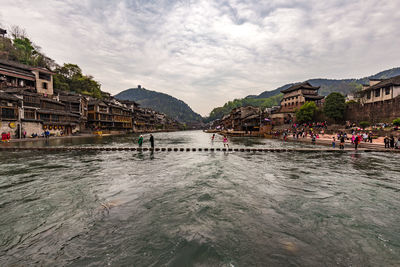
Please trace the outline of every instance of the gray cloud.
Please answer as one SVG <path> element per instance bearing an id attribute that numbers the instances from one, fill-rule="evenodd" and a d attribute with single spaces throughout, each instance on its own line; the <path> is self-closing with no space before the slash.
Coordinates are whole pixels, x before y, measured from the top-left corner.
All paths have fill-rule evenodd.
<path id="1" fill-rule="evenodd" d="M 400 18 L 400 4 L 397 0 L 387 1 L 368 0 L 352 1 L 339 0 L 325 1 L 312 0 L 308 1 L 271 0 L 265 1 L 247 0 L 197 0 L 166 1 L 124 0 L 111 1 L 101 0 L 34 1 L 22 0 L 1 0 L 0 23 L 7 25 L 17 24 L 25 28 L 34 41 L 41 46 L 46 54 L 60 63 L 67 62 L 76 63 L 102 83 L 103 89 L 114 94 L 122 90 L 141 84 L 147 88 L 167 93 L 185 101 L 196 111 L 206 116 L 212 108 L 232 99 L 273 89 L 283 84 L 317 77 L 338 78 L 362 77 L 389 68 L 397 66 L 400 59 L 398 48 L 400 41 L 398 22 Z"/>

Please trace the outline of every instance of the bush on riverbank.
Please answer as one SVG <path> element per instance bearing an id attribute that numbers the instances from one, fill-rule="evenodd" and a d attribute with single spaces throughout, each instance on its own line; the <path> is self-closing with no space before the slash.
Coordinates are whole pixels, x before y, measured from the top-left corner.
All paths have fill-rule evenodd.
<path id="1" fill-rule="evenodd" d="M 366 127 L 370 126 L 370 122 L 366 121 L 362 121 L 358 124 L 362 127 L 360 128 L 368 128 Z"/>

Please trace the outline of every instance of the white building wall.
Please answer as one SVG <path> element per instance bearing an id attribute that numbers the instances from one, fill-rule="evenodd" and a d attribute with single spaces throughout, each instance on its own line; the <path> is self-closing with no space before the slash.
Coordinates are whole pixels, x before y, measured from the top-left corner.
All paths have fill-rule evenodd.
<path id="1" fill-rule="evenodd" d="M 393 98 L 394 98 L 400 95 L 400 86 L 393 86 Z"/>
<path id="2" fill-rule="evenodd" d="M 29 137 L 33 134 L 38 134 L 39 137 L 44 131 L 40 122 L 22 122 L 22 134 L 25 130 L 26 132 L 26 136 Z"/>
<path id="3" fill-rule="evenodd" d="M 49 95 L 53 95 L 53 77 L 54 76 L 50 75 L 50 81 L 42 79 L 39 79 L 39 70 L 35 70 L 31 71 L 35 74 L 36 80 L 36 87 L 37 93 Z M 47 85 L 47 89 L 44 88 L 43 83 L 46 83 Z"/>

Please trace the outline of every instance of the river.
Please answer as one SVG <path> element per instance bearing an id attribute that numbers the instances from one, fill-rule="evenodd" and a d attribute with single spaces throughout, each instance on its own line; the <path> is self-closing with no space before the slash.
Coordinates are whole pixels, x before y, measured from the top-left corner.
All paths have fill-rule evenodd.
<path id="1" fill-rule="evenodd" d="M 25 152 L 0 152 L 0 266 L 206 266 L 400 266 L 400 155 L 385 153 L 346 152 L 342 153 L 318 152 L 312 153 L 290 152 L 277 153 L 255 152 L 188 152 L 75 151 L 64 152 L 29 151 Z M 223 147 L 220 135 L 211 144 L 210 135 L 199 131 L 154 134 L 157 147 Z M 56 139 L 45 142 L 7 144 L 13 146 L 101 146 L 118 147 L 135 146 L 135 136 L 108 136 L 110 137 Z M 309 145 L 254 138 L 234 138 L 229 140 L 231 147 L 304 147 Z M 148 134 L 143 145 L 148 146 Z"/>

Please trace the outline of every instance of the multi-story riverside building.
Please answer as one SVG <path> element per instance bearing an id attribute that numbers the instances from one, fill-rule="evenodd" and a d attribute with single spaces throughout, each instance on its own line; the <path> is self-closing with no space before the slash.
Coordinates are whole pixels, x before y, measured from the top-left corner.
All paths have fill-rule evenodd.
<path id="1" fill-rule="evenodd" d="M 318 95 L 318 91 L 320 87 L 316 87 L 312 86 L 309 82 L 305 82 L 296 84 L 280 92 L 284 94 L 281 101 L 279 110 L 271 114 L 270 117 L 275 124 L 279 124 L 290 123 L 295 121 L 295 115 L 296 111 L 300 109 L 301 106 L 310 101 L 315 102 L 317 106 L 321 106 L 324 96 Z"/>

